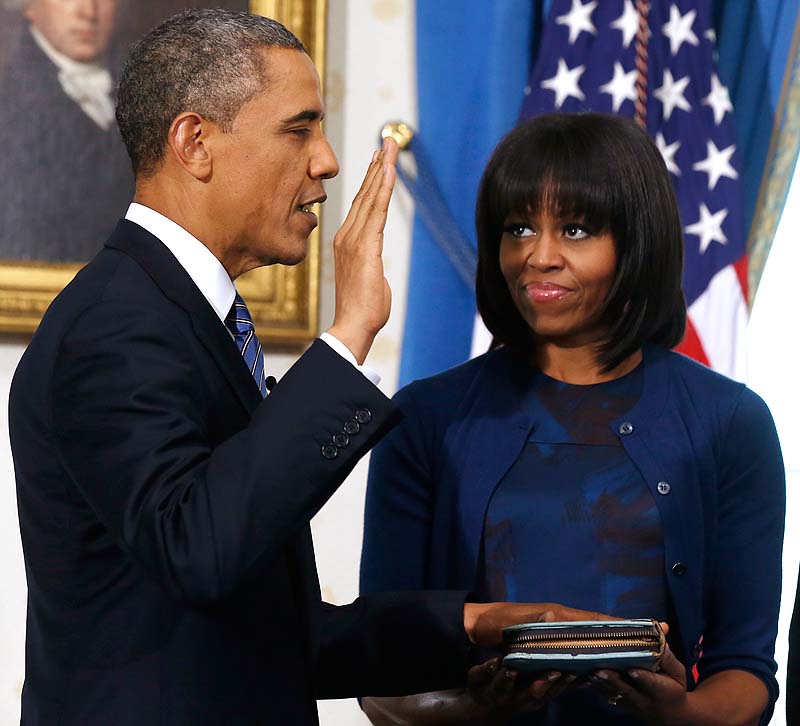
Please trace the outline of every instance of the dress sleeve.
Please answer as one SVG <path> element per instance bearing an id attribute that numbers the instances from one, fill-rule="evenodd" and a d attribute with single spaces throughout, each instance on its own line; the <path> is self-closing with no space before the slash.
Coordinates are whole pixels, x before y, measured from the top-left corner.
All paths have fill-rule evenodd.
<path id="1" fill-rule="evenodd" d="M 432 422 L 419 405 L 416 384 L 412 384 L 396 394 L 394 400 L 404 415 L 404 419 L 373 451 L 370 464 L 365 507 L 364 536 L 360 575 L 361 593 L 422 589 L 426 588 L 430 537 L 433 513 L 434 451 Z"/>
<path id="2" fill-rule="evenodd" d="M 723 670 L 734 669 L 749 671 L 764 681 L 771 701 L 762 718 L 762 724 L 769 721 L 778 693 L 774 655 L 781 588 L 781 557 L 785 510 L 785 475 L 777 433 L 770 413 L 765 403 L 749 389 L 743 389 L 721 444 L 717 522 L 717 527 L 708 592 L 706 627 L 698 669 L 701 680 Z"/>

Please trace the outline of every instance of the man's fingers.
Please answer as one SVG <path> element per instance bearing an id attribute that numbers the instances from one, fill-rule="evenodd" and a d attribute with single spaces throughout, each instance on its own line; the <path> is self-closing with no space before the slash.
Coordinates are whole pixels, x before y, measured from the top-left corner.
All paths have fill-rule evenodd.
<path id="1" fill-rule="evenodd" d="M 390 136 L 384 140 L 381 148 L 375 152 L 360 189 L 353 201 L 351 208 L 357 214 L 364 205 L 365 201 L 373 197 L 384 184 L 385 170 L 387 166 L 395 167 L 399 151 L 396 142 Z"/>
<path id="2" fill-rule="evenodd" d="M 396 143 L 391 139 L 387 139 L 380 175 L 374 178 L 370 187 L 366 192 L 356 212 L 351 226 L 348 231 L 357 239 L 363 239 L 367 241 L 377 240 L 377 235 L 383 233 L 396 177 L 395 163 L 397 152 Z"/>
<path id="3" fill-rule="evenodd" d="M 382 148 L 385 154 L 385 162 L 393 166 L 395 165 L 399 156 L 399 148 L 395 140 L 391 137 L 387 137 L 384 141 Z"/>
<path id="4" fill-rule="evenodd" d="M 396 173 L 394 166 L 385 165 L 384 174 L 381 187 L 376 196 L 369 215 L 366 219 L 363 232 L 365 240 L 374 240 L 377 244 L 376 254 L 383 254 L 383 234 L 388 214 L 389 205 L 393 192 Z"/>
<path id="5" fill-rule="evenodd" d="M 357 217 L 365 198 L 374 184 L 376 179 L 380 179 L 383 169 L 383 161 L 385 154 L 384 146 L 374 152 L 373 156 L 361 185 L 351 204 L 350 209 L 343 223 L 340 228 L 340 232 L 344 233 L 352 226 Z"/>

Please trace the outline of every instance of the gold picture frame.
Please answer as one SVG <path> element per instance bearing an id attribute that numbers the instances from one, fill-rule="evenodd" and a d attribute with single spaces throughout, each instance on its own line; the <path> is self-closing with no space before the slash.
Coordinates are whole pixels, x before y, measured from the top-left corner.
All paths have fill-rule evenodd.
<path id="1" fill-rule="evenodd" d="M 310 239 L 307 259 L 301 264 L 291 267 L 276 265 L 252 271 L 237 280 L 237 287 L 247 301 L 262 340 L 273 344 L 295 346 L 311 340 L 318 332 L 320 233 L 317 227 Z M 74 276 L 82 265 L 74 264 L 11 260 L 0 263 L 0 333 L 30 335 L 36 330 L 44 312 L 58 293 Z M 322 78 L 324 68 L 326 0 L 249 0 L 249 11 L 279 20 L 300 38 L 308 50 Z"/>

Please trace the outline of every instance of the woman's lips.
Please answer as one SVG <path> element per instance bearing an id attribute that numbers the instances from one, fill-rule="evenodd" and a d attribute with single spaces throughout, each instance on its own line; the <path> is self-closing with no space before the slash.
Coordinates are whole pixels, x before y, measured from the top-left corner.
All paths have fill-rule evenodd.
<path id="1" fill-rule="evenodd" d="M 535 302 L 547 302 L 559 300 L 572 292 L 572 289 L 549 282 L 533 282 L 525 285 L 524 288 L 526 293 L 531 300 Z"/>

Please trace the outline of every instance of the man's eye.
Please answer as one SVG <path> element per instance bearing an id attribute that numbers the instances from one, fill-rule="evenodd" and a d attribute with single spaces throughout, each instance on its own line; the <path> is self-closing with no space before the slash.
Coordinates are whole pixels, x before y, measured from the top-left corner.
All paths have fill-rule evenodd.
<path id="1" fill-rule="evenodd" d="M 290 133 L 301 136 L 306 136 L 310 133 L 310 129 L 306 127 L 301 127 L 303 128 L 291 129 L 290 128 Z"/>
<path id="2" fill-rule="evenodd" d="M 570 239 L 583 239 L 589 236 L 589 231 L 581 225 L 577 224 L 568 224 L 563 227 L 563 232 L 566 237 Z"/>
<path id="3" fill-rule="evenodd" d="M 504 226 L 504 233 L 519 238 L 530 236 L 533 234 L 533 230 L 525 224 L 519 223 L 510 223 Z"/>

